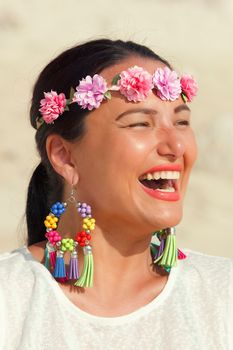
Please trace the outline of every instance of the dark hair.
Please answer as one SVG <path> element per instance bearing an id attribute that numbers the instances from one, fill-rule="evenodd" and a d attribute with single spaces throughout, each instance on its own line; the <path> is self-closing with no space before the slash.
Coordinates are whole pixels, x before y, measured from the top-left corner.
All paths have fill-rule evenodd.
<path id="1" fill-rule="evenodd" d="M 139 56 L 159 61 L 170 67 L 169 63 L 156 54 L 148 48 L 130 41 L 100 39 L 98 40 L 90 41 L 67 50 L 49 63 L 40 74 L 35 84 L 32 99 L 30 114 L 31 125 L 36 129 L 36 119 L 39 115 L 40 101 L 43 97 L 43 92 L 54 90 L 58 93 L 62 92 L 69 97 L 71 87 L 75 87 L 84 76 L 98 74 L 104 69 L 113 65 L 131 56 Z M 72 104 L 69 111 L 64 113 L 54 124 L 47 125 L 45 122 L 37 131 L 35 137 L 38 151 L 41 157 L 41 162 L 35 170 L 29 183 L 26 208 L 26 216 L 28 232 L 28 240 L 27 244 L 30 245 L 44 240 L 45 229 L 43 223 L 46 216 L 49 212 L 50 207 L 53 202 L 62 200 L 63 182 L 62 178 L 54 171 L 48 159 L 46 151 L 46 140 L 47 136 L 53 133 L 58 134 L 67 140 L 74 141 L 82 137 L 85 131 L 85 127 L 84 120 L 89 111 L 79 108 L 76 104 Z M 69 117 L 65 117 L 68 112 Z"/>

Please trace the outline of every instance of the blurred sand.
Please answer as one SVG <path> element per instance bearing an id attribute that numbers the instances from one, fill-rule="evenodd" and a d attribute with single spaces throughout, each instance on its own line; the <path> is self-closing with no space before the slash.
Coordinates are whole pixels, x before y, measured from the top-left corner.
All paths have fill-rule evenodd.
<path id="1" fill-rule="evenodd" d="M 1 238 L 0 251 L 10 250 L 21 245 L 25 236 L 25 226 L 22 219 L 24 212 L 27 185 L 33 168 L 38 162 L 34 144 L 34 130 L 29 126 L 28 115 L 32 85 L 35 79 L 45 64 L 64 49 L 78 42 L 97 37 L 104 37 L 130 39 L 147 45 L 166 58 L 180 71 L 194 74 L 200 85 L 199 96 L 192 105 L 193 115 L 193 125 L 196 132 L 199 149 L 199 159 L 193 172 L 186 200 L 184 218 L 177 231 L 180 245 L 208 253 L 233 257 L 232 189 L 233 163 L 232 159 L 233 145 L 233 103 L 232 94 L 233 70 L 232 66 L 233 58 L 233 2 L 229 0 L 190 1 L 166 0 L 155 1 L 151 0 L 106 1 L 102 0 L 89 2 L 43 0 L 39 1 L 31 0 L 11 0 L 0 5 L 0 40 L 1 44 L 0 67 L 0 94 L 1 98 L 0 149 L 1 170 L 0 175 L 1 215 L 0 234 Z"/>

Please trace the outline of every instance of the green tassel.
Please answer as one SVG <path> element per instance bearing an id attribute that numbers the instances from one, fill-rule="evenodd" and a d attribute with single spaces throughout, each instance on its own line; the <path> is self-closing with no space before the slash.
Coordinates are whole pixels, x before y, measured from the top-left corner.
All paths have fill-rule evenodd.
<path id="1" fill-rule="evenodd" d="M 93 277 L 94 267 L 92 251 L 91 246 L 85 246 L 83 250 L 84 250 L 84 265 L 82 273 L 80 277 L 74 285 L 76 286 L 83 287 L 92 287 L 93 285 Z"/>
<path id="2" fill-rule="evenodd" d="M 172 267 L 176 266 L 178 257 L 176 243 L 175 228 L 169 228 L 168 234 L 166 240 L 164 251 L 161 259 L 158 264 L 166 269 L 166 271 L 169 271 Z"/>
<path id="3" fill-rule="evenodd" d="M 44 264 L 46 268 L 50 271 L 50 261 L 49 250 L 46 244 L 45 253 L 45 264 Z"/>

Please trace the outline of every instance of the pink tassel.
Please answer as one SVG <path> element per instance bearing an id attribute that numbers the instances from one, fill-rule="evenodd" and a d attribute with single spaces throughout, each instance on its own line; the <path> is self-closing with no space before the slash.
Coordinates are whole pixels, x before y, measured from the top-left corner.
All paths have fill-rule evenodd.
<path id="1" fill-rule="evenodd" d="M 187 257 L 179 248 L 178 250 L 178 259 L 181 260 L 188 258 Z"/>
<path id="2" fill-rule="evenodd" d="M 66 283 L 68 280 L 68 274 L 66 277 L 62 278 L 56 278 L 57 281 L 61 283 Z"/>
<path id="3" fill-rule="evenodd" d="M 50 252 L 49 251 L 50 264 L 51 272 L 53 272 L 55 267 L 56 261 L 56 252 L 55 250 Z"/>

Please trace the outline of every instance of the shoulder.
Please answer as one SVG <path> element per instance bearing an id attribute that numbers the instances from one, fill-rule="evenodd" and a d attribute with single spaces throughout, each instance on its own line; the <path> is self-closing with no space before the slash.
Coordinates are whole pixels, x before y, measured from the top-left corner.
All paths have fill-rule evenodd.
<path id="1" fill-rule="evenodd" d="M 0 291 L 4 296 L 6 300 L 12 300 L 19 297 L 28 297 L 32 290 L 34 285 L 40 274 L 40 268 L 38 267 L 39 263 L 34 259 L 32 255 L 26 247 L 22 247 L 11 252 L 2 254 L 0 256 Z"/>
<path id="2" fill-rule="evenodd" d="M 24 246 L 14 250 L 13 251 L 0 254 L 0 276 L 3 277 L 7 275 L 10 276 L 17 274 L 19 278 L 19 272 L 23 270 L 23 271 L 28 273 L 33 271 L 38 262 L 42 262 L 44 258 L 44 254 L 45 244 L 44 242 L 40 242 L 29 247 Z M 1 284 L 1 279 L 0 282 Z"/>
<path id="3" fill-rule="evenodd" d="M 16 275 L 19 277 L 19 272 L 22 272 L 22 270 L 29 272 L 30 268 L 30 264 L 33 260 L 33 259 L 30 253 L 27 249 L 26 247 L 22 247 L 11 252 L 4 253 L 0 255 L 0 275 L 1 279 L 0 280 L 1 282 L 10 277 Z"/>
<path id="4" fill-rule="evenodd" d="M 0 325 L 1 323 L 1 317 L 5 324 L 17 325 L 22 324 L 24 319 L 26 316 L 28 311 L 34 303 L 44 296 L 47 289 L 47 282 L 48 278 L 45 267 L 37 261 L 26 247 L 22 247 L 9 253 L 0 254 Z"/>
<path id="5" fill-rule="evenodd" d="M 214 294 L 217 298 L 224 299 L 222 298 L 232 299 L 233 295 L 233 259 L 225 257 L 214 256 L 190 250 L 184 250 L 188 258 L 184 260 L 182 271 L 182 275 L 190 289 L 193 289 L 195 293 L 210 295 L 211 294 L 214 298 Z"/>
<path id="6" fill-rule="evenodd" d="M 233 259 L 225 257 L 210 255 L 195 251 L 187 249 L 185 251 L 187 255 L 187 266 L 192 269 L 196 271 L 200 274 L 210 275 L 214 274 L 216 277 L 224 275 L 229 277 L 232 278 L 233 276 Z"/>
<path id="7" fill-rule="evenodd" d="M 1 330 L 4 340 L 0 339 L 0 349 L 1 347 L 1 340 L 14 345 L 10 348 L 16 348 L 15 341 L 19 340 L 22 334 L 22 329 L 30 316 L 33 308 L 38 306 L 38 311 L 40 308 L 39 303 L 44 303 L 44 298 L 47 297 L 48 288 L 48 276 L 50 276 L 44 266 L 37 261 L 25 246 L 14 251 L 0 255 L 0 320 Z"/>

